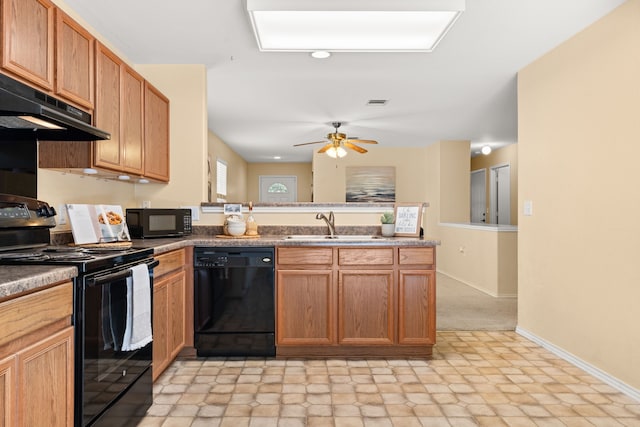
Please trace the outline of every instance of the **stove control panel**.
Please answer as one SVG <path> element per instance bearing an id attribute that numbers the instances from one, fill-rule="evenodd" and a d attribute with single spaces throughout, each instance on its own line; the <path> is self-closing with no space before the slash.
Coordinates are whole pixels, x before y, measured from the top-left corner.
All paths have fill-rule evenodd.
<path id="1" fill-rule="evenodd" d="M 45 202 L 30 198 L 12 195 L 0 194 L 0 229 L 10 229 L 14 228 L 18 229 L 39 228 L 47 228 L 56 227 L 55 219 L 56 211 Z"/>

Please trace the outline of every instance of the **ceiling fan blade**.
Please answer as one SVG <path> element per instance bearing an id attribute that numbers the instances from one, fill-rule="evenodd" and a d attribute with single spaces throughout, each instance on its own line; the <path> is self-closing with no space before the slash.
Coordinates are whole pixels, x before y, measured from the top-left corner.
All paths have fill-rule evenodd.
<path id="1" fill-rule="evenodd" d="M 326 145 L 319 150 L 318 149 L 318 153 L 323 153 L 325 152 L 332 147 L 333 147 L 333 143 L 330 143 Z"/>
<path id="2" fill-rule="evenodd" d="M 349 142 L 354 143 L 352 142 L 361 143 L 374 144 L 378 144 L 378 142 L 374 140 L 353 139 L 351 139 L 350 137 L 343 142 Z"/>
<path id="3" fill-rule="evenodd" d="M 294 147 L 307 145 L 316 144 L 325 143 L 326 145 L 326 141 L 315 141 L 317 142 L 313 142 L 303 143 L 295 144 L 293 145 Z"/>
<path id="4" fill-rule="evenodd" d="M 344 146 L 360 153 L 366 153 L 367 151 L 367 150 L 363 148 L 353 144 L 352 143 L 347 141 L 343 141 Z"/>

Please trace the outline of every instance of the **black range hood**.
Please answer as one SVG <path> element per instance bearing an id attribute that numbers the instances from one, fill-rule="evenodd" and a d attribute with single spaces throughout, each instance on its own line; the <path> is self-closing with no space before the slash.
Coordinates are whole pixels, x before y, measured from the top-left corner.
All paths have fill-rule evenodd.
<path id="1" fill-rule="evenodd" d="M 91 114 L 74 107 L 50 95 L 26 85 L 0 73 L 0 140 L 16 140 L 33 139 L 55 141 L 82 141 L 105 140 L 111 138 L 110 134 L 91 125 Z"/>

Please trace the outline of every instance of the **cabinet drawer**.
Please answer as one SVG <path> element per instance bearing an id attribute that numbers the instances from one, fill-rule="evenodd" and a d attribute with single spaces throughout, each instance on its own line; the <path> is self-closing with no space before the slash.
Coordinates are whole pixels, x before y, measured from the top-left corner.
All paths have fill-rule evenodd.
<path id="1" fill-rule="evenodd" d="M 423 248 L 399 248 L 399 264 L 404 265 L 426 264 L 431 265 L 435 263 L 434 254 L 434 248 L 428 247 Z"/>
<path id="2" fill-rule="evenodd" d="M 394 263 L 393 248 L 369 248 L 365 249 L 359 248 L 338 248 L 338 255 L 339 265 L 350 266 L 379 265 L 391 265 Z"/>
<path id="3" fill-rule="evenodd" d="M 6 301 L 0 304 L 0 323 L 3 327 L 3 331 L 0 337 L 0 346 L 27 335 L 59 320 L 66 319 L 70 322 L 73 308 L 73 287 L 71 281 L 64 284 Z"/>
<path id="4" fill-rule="evenodd" d="M 177 250 L 169 252 L 154 256 L 161 263 L 155 268 L 154 273 L 155 279 L 167 273 L 184 267 L 186 262 L 185 250 Z"/>
<path id="5" fill-rule="evenodd" d="M 333 262 L 333 252 L 332 248 L 294 247 L 290 248 L 277 248 L 277 263 L 280 265 L 331 265 Z"/>

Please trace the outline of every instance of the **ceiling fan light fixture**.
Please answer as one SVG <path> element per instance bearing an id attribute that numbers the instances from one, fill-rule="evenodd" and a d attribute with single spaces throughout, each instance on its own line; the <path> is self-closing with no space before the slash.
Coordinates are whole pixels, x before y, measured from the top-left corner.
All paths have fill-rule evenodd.
<path id="1" fill-rule="evenodd" d="M 341 158 L 346 156 L 347 154 L 346 150 L 343 147 L 339 146 L 337 147 L 332 147 L 327 150 L 326 153 L 329 157 L 334 158 Z"/>
<path id="2" fill-rule="evenodd" d="M 246 6 L 259 49 L 263 51 L 287 51 L 310 52 L 321 50 L 336 52 L 431 52 L 442 39 L 465 9 L 465 0 L 400 0 L 380 1 L 344 0 L 324 0 L 320 3 L 316 0 L 246 0 Z"/>

